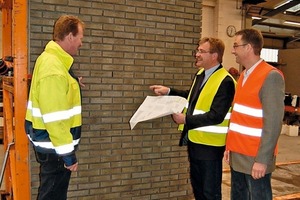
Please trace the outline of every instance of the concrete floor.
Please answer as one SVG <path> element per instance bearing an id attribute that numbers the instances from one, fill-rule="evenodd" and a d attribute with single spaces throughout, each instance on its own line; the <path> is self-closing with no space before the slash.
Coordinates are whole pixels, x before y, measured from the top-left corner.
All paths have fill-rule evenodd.
<path id="1" fill-rule="evenodd" d="M 281 135 L 279 141 L 279 151 L 277 159 L 277 167 L 275 171 L 272 176 L 272 184 L 274 200 L 296 200 L 296 199 L 300 200 L 300 136 L 293 137 L 285 135 Z M 224 170 L 223 177 L 222 190 L 223 200 L 230 200 L 230 173 L 228 165 L 224 163 Z M 1 172 L 5 150 L 3 149 L 3 145 L 0 145 L 0 170 Z M 4 182 L 3 182 L 1 188 L 3 188 Z"/>
<path id="2" fill-rule="evenodd" d="M 279 145 L 276 170 L 273 172 L 272 176 L 273 200 L 300 200 L 300 136 L 293 136 L 295 137 L 285 135 L 281 135 L 279 141 Z M 223 200 L 230 200 L 230 172 L 227 164 L 224 164 L 223 182 L 222 185 Z"/>

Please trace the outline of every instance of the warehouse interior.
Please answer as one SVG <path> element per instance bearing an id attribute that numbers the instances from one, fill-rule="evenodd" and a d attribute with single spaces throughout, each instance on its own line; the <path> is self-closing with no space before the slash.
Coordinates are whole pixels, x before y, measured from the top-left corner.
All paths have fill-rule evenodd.
<path id="1" fill-rule="evenodd" d="M 75 59 L 74 69 L 77 74 L 83 77 L 86 86 L 83 90 L 84 127 L 82 145 L 79 150 L 80 168 L 78 172 L 72 174 L 69 196 L 69 200 L 88 199 L 95 199 L 99 200 L 114 199 L 132 200 L 137 199 L 193 199 L 193 194 L 190 186 L 186 150 L 176 146 L 179 135 L 176 127 L 168 116 L 139 124 L 133 131 L 129 129 L 128 121 L 145 97 L 149 95 L 148 86 L 156 83 L 185 88 L 190 85 L 190 81 L 195 71 L 192 67 L 194 60 L 191 53 L 200 37 L 209 35 L 221 38 L 225 43 L 224 65 L 228 69 L 233 67 L 241 72 L 242 66 L 237 65 L 231 53 L 231 48 L 233 43 L 232 28 L 236 31 L 250 26 L 261 30 L 265 40 L 265 59 L 284 73 L 286 88 L 286 106 L 283 130 L 279 142 L 278 164 L 272 179 L 274 200 L 293 199 L 300 199 L 300 157 L 298 151 L 300 144 L 299 129 L 300 123 L 299 86 L 296 82 L 300 74 L 300 0 L 192 0 L 187 2 L 180 0 L 161 1 L 145 0 L 141 1 L 133 0 L 114 1 L 116 0 L 66 1 L 0 0 L 0 40 L 1 106 L 0 130 L 1 140 L 0 166 L 2 170 L 1 179 L 1 199 L 36 199 L 38 183 L 38 166 L 24 130 L 24 119 L 27 100 L 28 87 L 35 60 L 46 44 L 51 39 L 53 21 L 61 14 L 77 14 L 87 25 L 83 48 Z M 224 164 L 222 191 L 225 200 L 230 199 L 230 175 L 228 166 Z"/>

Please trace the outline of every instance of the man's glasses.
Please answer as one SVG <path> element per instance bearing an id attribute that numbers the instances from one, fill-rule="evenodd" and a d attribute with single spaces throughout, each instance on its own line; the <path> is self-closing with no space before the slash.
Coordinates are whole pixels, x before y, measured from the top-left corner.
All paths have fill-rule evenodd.
<path id="1" fill-rule="evenodd" d="M 237 44 L 233 45 L 234 50 L 235 49 L 240 46 L 245 46 L 249 43 L 247 43 L 238 45 Z"/>
<path id="2" fill-rule="evenodd" d="M 197 50 L 193 50 L 192 55 L 195 56 L 196 56 L 197 53 L 203 54 L 207 53 L 211 53 L 213 52 L 203 50 L 203 49 L 198 50 L 197 48 Z"/>

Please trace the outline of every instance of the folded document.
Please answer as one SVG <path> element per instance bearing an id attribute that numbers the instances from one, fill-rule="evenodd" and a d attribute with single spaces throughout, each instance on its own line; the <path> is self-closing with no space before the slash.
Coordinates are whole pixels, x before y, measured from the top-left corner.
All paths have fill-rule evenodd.
<path id="1" fill-rule="evenodd" d="M 138 122 L 140 122 L 165 116 L 175 113 L 180 113 L 187 104 L 187 100 L 185 98 L 177 96 L 147 96 L 143 102 L 131 118 L 129 122 L 130 124 L 131 129 L 133 129 Z"/>

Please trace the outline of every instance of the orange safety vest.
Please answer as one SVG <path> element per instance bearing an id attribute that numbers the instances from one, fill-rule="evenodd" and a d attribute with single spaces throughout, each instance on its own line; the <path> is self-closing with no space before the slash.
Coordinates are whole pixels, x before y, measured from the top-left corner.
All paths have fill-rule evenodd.
<path id="1" fill-rule="evenodd" d="M 230 122 L 229 129 L 227 136 L 226 146 L 227 150 L 249 156 L 256 157 L 262 134 L 263 122 L 263 115 L 262 104 L 259 98 L 259 93 L 262 86 L 266 78 L 271 70 L 277 70 L 281 75 L 282 73 L 280 71 L 263 61 L 256 67 L 252 73 L 248 78 L 246 83 L 242 86 L 243 81 L 244 77 L 244 72 L 241 76 L 238 81 L 237 86 Z M 277 154 L 277 146 L 276 146 L 274 154 Z"/>

